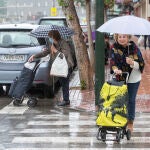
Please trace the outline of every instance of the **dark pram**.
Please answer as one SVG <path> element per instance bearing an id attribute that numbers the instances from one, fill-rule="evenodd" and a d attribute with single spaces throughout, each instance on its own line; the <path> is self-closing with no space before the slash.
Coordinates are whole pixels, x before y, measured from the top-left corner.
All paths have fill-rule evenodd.
<path id="1" fill-rule="evenodd" d="M 29 63 L 30 62 L 27 62 L 25 63 L 22 71 L 21 72 L 20 76 L 15 78 L 12 83 L 8 94 L 12 99 L 15 106 L 19 106 L 23 101 L 26 96 L 28 99 L 27 104 L 29 107 L 33 107 L 37 105 L 37 99 L 34 97 L 30 97 L 27 93 L 27 91 L 31 88 L 33 80 L 34 80 L 35 74 L 37 69 L 40 64 L 40 60 L 37 60 L 37 61 Z"/>
<path id="2" fill-rule="evenodd" d="M 100 92 L 100 96 L 99 109 L 98 115 L 96 121 L 96 123 L 99 128 L 98 127 L 97 139 L 105 142 L 107 140 L 111 140 L 119 142 L 120 142 L 121 137 L 123 140 L 125 134 L 127 138 L 127 140 L 130 140 L 131 135 L 131 131 L 128 129 L 126 129 L 127 125 L 127 108 L 128 96 L 127 87 L 126 83 L 128 79 L 128 73 L 123 73 L 123 75 L 126 75 L 127 74 L 126 78 L 126 82 L 124 81 L 117 81 L 116 78 L 109 81 L 105 82 Z M 115 138 L 112 138 L 112 135 L 109 139 L 105 136 L 108 134 L 112 134 L 115 135 Z"/>

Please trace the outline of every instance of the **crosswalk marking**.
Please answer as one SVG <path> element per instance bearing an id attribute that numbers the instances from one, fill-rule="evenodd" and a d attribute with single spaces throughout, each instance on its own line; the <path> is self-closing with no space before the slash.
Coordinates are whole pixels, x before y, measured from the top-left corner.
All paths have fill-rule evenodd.
<path id="1" fill-rule="evenodd" d="M 38 142 L 47 143 L 51 143 L 49 142 L 56 143 L 87 143 L 92 142 L 93 144 L 93 141 L 97 143 L 100 141 L 97 141 L 95 137 L 62 137 L 64 138 L 60 137 L 15 137 L 12 142 L 13 143 L 40 143 Z"/>
<path id="2" fill-rule="evenodd" d="M 93 114 L 87 115 L 89 114 L 78 112 L 73 112 L 71 110 L 68 114 L 64 114 L 58 109 L 51 109 L 49 114 L 36 114 L 32 116 L 32 121 L 30 118 L 25 124 L 25 128 L 19 127 L 19 123 L 14 130 L 9 130 L 9 135 L 14 136 L 11 140 L 11 144 L 12 144 L 10 148 L 5 148 L 5 150 L 86 150 L 86 148 L 83 149 L 78 147 L 82 144 L 85 145 L 93 145 L 93 148 L 87 148 L 87 150 L 99 150 L 100 144 L 109 144 L 115 141 L 106 141 L 106 143 L 96 139 L 96 135 L 98 131 L 98 127 L 96 125 L 96 119 L 97 115 Z M 125 135 L 124 139 L 121 139 L 120 144 L 123 145 L 122 150 L 127 150 L 130 148 L 125 148 L 125 144 L 144 144 L 149 145 L 150 137 L 149 138 L 150 128 L 149 126 L 150 122 L 150 118 L 149 114 L 145 113 L 137 113 L 136 118 L 134 124 L 134 132 L 131 140 L 127 140 Z M 27 115 L 23 115 L 28 109 L 27 105 L 25 100 L 21 107 L 15 107 L 12 103 L 0 110 L 0 114 L 12 114 L 6 118 L 13 120 L 13 119 L 18 121 L 22 119 L 26 119 Z M 44 148 L 35 148 L 34 146 L 35 144 L 44 145 Z M 68 144 L 72 144 L 77 146 L 74 148 L 68 148 Z M 49 148 L 52 142 L 57 148 Z M 57 147 L 59 144 L 64 146 L 61 148 Z M 117 138 L 113 134 L 110 138 Z M 2 133 L 8 131 L 3 129 Z M 119 149 L 121 148 L 115 148 L 115 150 Z M 19 113 L 20 115 L 15 116 Z M 145 148 L 142 150 L 147 150 Z M 136 147 L 135 150 L 138 150 Z M 131 149 L 134 150 L 134 148 Z M 109 134 L 108 137 L 109 138 Z"/>
<path id="3" fill-rule="evenodd" d="M 64 114 L 63 116 L 59 114 L 53 114 L 49 115 L 37 115 L 35 116 L 33 121 L 30 121 L 26 124 L 32 128 L 27 128 L 20 131 L 17 135 L 12 141 L 12 143 L 17 144 L 24 144 L 22 143 L 35 144 L 39 143 L 46 144 L 52 143 L 59 144 L 66 144 L 71 143 L 78 144 L 82 143 L 83 144 L 91 144 L 89 145 L 104 143 L 101 141 L 97 140 L 96 136 L 98 129 L 95 122 L 95 117 L 89 116 L 92 118 L 88 120 L 88 118 L 84 115 L 77 116 L 72 114 L 72 118 L 67 115 Z M 140 114 L 137 118 L 135 122 L 135 124 L 134 133 L 138 133 L 138 134 L 131 136 L 131 140 L 127 140 L 125 135 L 125 138 L 121 140 L 120 144 L 133 144 L 133 143 L 137 144 L 141 143 L 142 144 L 149 144 L 150 138 L 149 136 L 144 136 L 138 137 L 139 133 L 149 133 L 150 132 L 150 128 L 145 128 L 142 121 L 145 116 L 147 116 L 147 114 Z M 145 122 L 144 120 L 144 125 L 149 125 L 150 121 L 146 120 Z M 23 137 L 18 134 L 28 134 L 33 136 L 25 136 Z M 114 135 L 109 136 L 108 134 L 108 140 L 109 138 L 115 139 Z M 67 136 L 57 136 L 59 135 L 63 133 L 66 133 Z M 69 137 L 70 133 L 75 133 L 74 136 L 70 136 Z M 52 136 L 54 135 L 48 133 L 54 133 L 58 135 L 56 136 Z M 83 134 L 88 133 L 87 136 L 82 136 L 82 132 Z M 95 150 L 98 148 L 90 148 L 90 150 Z M 61 127 L 63 128 L 54 127 L 57 125 Z M 66 125 L 70 127 L 63 127 L 61 126 Z M 106 141 L 106 144 L 110 142 L 113 142 L 111 141 Z M 47 128 L 47 126 L 53 126 L 53 127 Z M 81 150 L 77 148 L 76 148 L 73 150 Z M 31 150 L 39 150 L 37 149 L 33 149 L 31 148 Z M 55 150 L 59 150 L 59 148 L 55 148 Z M 62 117 L 61 120 L 59 120 L 59 117 Z M 16 133 L 16 131 L 12 132 L 9 133 Z M 137 125 L 143 125 L 139 127 Z M 38 126 L 35 129 L 34 126 Z M 121 148 L 124 150 L 127 148 Z M 85 125 L 88 126 L 84 128 Z M 81 136 L 76 136 L 78 134 Z M 10 150 L 14 150 L 12 149 L 7 149 Z M 48 148 L 49 150 L 52 148 Z M 64 149 L 67 150 L 67 148 Z M 70 147 L 69 150 L 71 150 Z M 117 148 L 114 149 L 117 150 Z M 138 148 L 135 149 L 138 150 Z"/>
<path id="4" fill-rule="evenodd" d="M 24 113 L 28 108 L 27 103 L 27 99 L 25 99 L 21 105 L 22 106 L 14 106 L 12 101 L 11 103 L 0 110 L 0 114 L 24 114 Z"/>
<path id="5" fill-rule="evenodd" d="M 75 132 L 82 133 L 80 132 L 84 133 L 85 131 L 85 133 L 89 132 L 93 132 L 92 133 L 97 131 L 97 128 L 57 128 L 59 129 L 55 128 L 50 128 L 52 129 L 25 129 L 19 132 L 22 133 L 33 133 L 31 134 L 38 133 L 52 133 L 50 132 L 63 133 L 61 132 L 65 133 L 63 132 L 68 133 L 70 132 L 71 133 Z M 17 131 L 13 131 L 10 133 L 17 133 Z"/>
<path id="6" fill-rule="evenodd" d="M 97 137 L 73 137 L 69 136 L 71 137 L 62 137 L 64 138 L 60 137 L 15 137 L 12 142 L 13 143 L 52 143 L 50 142 L 55 143 L 92 143 L 90 144 L 95 143 L 99 143 L 100 141 L 95 138 Z M 123 138 L 122 143 L 149 143 L 150 139 L 150 137 L 132 137 L 131 140 L 128 141 L 124 139 Z"/>
<path id="7" fill-rule="evenodd" d="M 68 114 L 70 115 L 64 115 L 63 113 L 63 119 L 72 119 L 70 118 L 75 119 L 84 119 L 82 120 L 87 119 L 87 120 L 92 119 L 96 119 L 96 116 L 93 115 L 93 116 L 84 115 L 80 116 L 74 115 Z M 62 117 L 62 114 L 53 114 L 51 115 L 38 115 L 33 118 L 38 119 L 47 119 L 45 120 L 50 119 L 58 119 L 58 117 Z"/>
<path id="8" fill-rule="evenodd" d="M 92 127 L 94 128 L 90 127 L 92 128 L 55 128 L 47 129 L 41 128 L 43 129 L 39 128 L 41 129 L 37 128 L 39 129 L 24 129 L 21 131 L 19 132 L 22 133 L 31 133 L 29 134 L 33 133 L 31 134 L 44 133 L 50 133 L 54 132 L 59 133 L 75 133 L 73 132 L 82 133 L 97 133 L 98 129 L 99 128 L 94 127 L 96 128 Z M 142 130 L 142 133 L 148 133 L 150 132 L 150 128 L 134 128 L 134 133 L 141 132 Z M 12 131 L 9 133 L 18 133 L 18 131 Z"/>
<path id="9" fill-rule="evenodd" d="M 106 150 L 107 148 L 7 148 L 9 149 L 5 149 L 8 150 Z M 132 150 L 149 150 L 150 148 L 132 148 Z M 121 150 L 119 149 L 124 150 L 129 150 L 129 148 L 115 148 L 114 149 L 115 150 Z M 113 148 L 111 148 L 109 149 L 109 147 L 108 150 L 111 150 L 113 150 Z"/>
<path id="10" fill-rule="evenodd" d="M 92 121 L 85 121 L 87 120 L 83 121 L 83 120 L 78 121 L 74 120 L 76 121 L 57 121 L 53 122 L 49 121 L 30 121 L 29 120 L 28 125 L 69 125 L 71 124 L 76 125 L 96 125 L 95 121 L 94 120 Z M 143 122 L 139 121 L 136 121 L 135 126 L 136 127 L 138 125 L 143 125 Z M 144 120 L 144 125 L 149 125 L 150 123 L 150 121 L 146 120 L 145 122 Z"/>
<path id="11" fill-rule="evenodd" d="M 95 122 L 96 121 L 91 120 L 93 121 L 85 121 L 87 120 L 83 121 L 83 120 L 78 121 L 74 120 L 76 121 L 52 121 L 54 122 L 48 121 L 30 121 L 29 120 L 28 125 L 96 125 Z"/>

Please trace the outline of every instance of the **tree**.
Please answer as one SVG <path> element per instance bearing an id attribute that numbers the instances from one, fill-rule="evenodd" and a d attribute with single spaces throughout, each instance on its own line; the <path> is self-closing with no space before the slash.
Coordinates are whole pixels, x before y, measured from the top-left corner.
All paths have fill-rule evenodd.
<path id="1" fill-rule="evenodd" d="M 89 50 L 88 48 L 89 53 L 89 57 L 91 66 L 93 71 L 93 74 L 94 76 L 95 66 L 94 51 L 94 49 L 92 37 L 92 31 L 90 22 L 91 14 L 91 0 L 76 0 L 74 1 L 78 4 L 79 3 L 82 5 L 80 6 L 85 6 L 86 10 L 86 17 L 87 23 L 88 35 L 87 33 L 88 37 L 88 42 Z"/>
<path id="2" fill-rule="evenodd" d="M 107 17 L 106 19 L 107 14 L 105 13 L 107 13 L 107 9 L 112 8 L 114 5 L 114 0 L 104 0 L 104 21 L 107 21 Z"/>
<path id="3" fill-rule="evenodd" d="M 77 63 L 79 71 L 79 75 L 81 83 L 81 88 L 84 84 L 85 89 L 92 89 L 94 88 L 93 75 L 92 69 L 89 58 L 87 51 L 86 45 L 84 41 L 84 37 L 83 36 L 82 31 L 77 14 L 74 4 L 74 0 L 58 0 L 59 5 L 62 6 L 62 9 L 65 15 L 70 28 L 72 28 L 75 32 L 73 39 L 75 46 L 76 53 Z"/>
<path id="4" fill-rule="evenodd" d="M 94 49 L 92 37 L 92 31 L 90 22 L 91 14 L 91 0 L 86 0 L 86 15 L 88 30 L 88 37 L 89 51 L 90 61 L 93 71 L 95 70 L 95 62 L 94 59 L 95 61 L 94 56 Z"/>
<path id="5" fill-rule="evenodd" d="M 92 31 L 90 22 L 91 14 L 91 0 L 75 0 L 74 4 L 75 3 L 77 5 L 79 5 L 80 3 L 81 6 L 86 8 L 86 15 L 88 34 L 87 32 L 88 38 L 88 44 L 89 50 L 88 48 L 89 53 L 89 57 L 91 66 L 92 66 L 93 74 L 94 76 L 95 66 L 94 52 L 94 48 L 92 36 Z"/>

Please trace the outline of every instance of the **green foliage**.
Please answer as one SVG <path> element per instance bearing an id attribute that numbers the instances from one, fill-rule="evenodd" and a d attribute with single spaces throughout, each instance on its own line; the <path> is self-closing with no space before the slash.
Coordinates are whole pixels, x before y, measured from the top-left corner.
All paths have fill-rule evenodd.
<path id="1" fill-rule="evenodd" d="M 72 15 L 68 15 L 70 16 L 67 16 L 68 20 L 73 20 L 73 16 Z"/>
<path id="2" fill-rule="evenodd" d="M 86 88 L 86 82 L 83 80 L 82 79 L 80 83 L 81 85 L 81 90 L 87 89 Z"/>
<path id="3" fill-rule="evenodd" d="M 68 4 L 63 0 L 57 0 L 59 5 L 61 6 L 68 7 Z"/>
<path id="4" fill-rule="evenodd" d="M 114 6 L 114 0 L 104 0 L 104 4 L 106 8 L 110 8 Z"/>

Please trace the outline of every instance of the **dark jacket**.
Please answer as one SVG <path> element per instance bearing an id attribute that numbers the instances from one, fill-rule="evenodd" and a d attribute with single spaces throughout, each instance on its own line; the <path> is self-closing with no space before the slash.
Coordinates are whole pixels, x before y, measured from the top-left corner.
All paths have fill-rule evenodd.
<path id="1" fill-rule="evenodd" d="M 112 50 L 111 66 L 111 70 L 114 70 L 116 68 L 120 69 L 124 72 L 129 72 L 129 74 L 131 73 L 132 69 L 129 64 L 126 63 L 126 57 L 130 57 L 131 58 L 135 61 L 139 63 L 139 69 L 141 72 L 142 73 L 144 68 L 145 62 L 144 64 L 144 60 L 140 51 L 140 50 L 133 41 L 130 41 L 129 46 L 125 47 L 122 47 L 124 46 L 117 44 L 119 43 L 114 43 L 112 47 L 112 48 L 111 52 Z"/>

